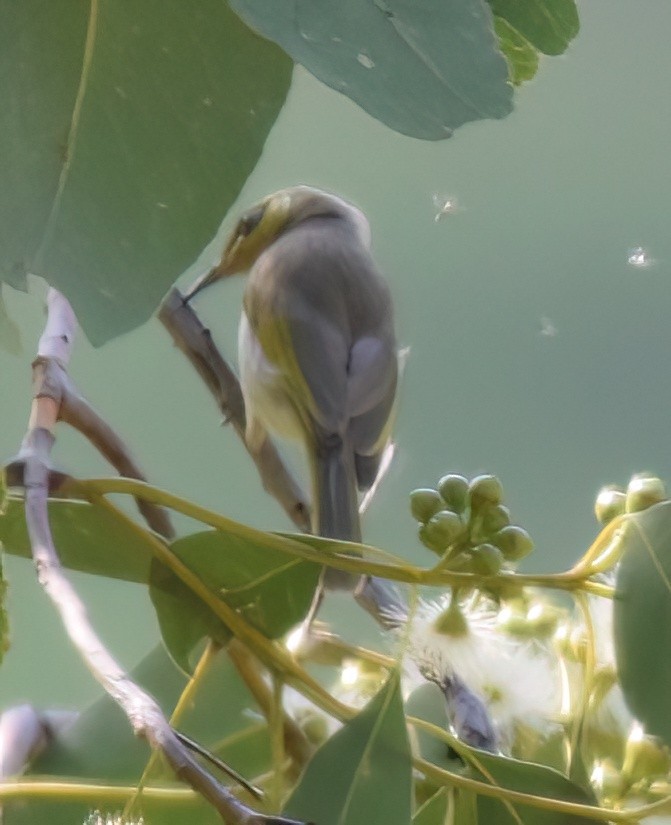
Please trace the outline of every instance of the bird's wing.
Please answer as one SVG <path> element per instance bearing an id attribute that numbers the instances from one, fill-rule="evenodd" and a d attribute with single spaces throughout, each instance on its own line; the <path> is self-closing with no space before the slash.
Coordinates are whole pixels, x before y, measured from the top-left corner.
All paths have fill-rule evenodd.
<path id="1" fill-rule="evenodd" d="M 278 240 L 258 260 L 250 275 L 245 295 L 245 309 L 249 322 L 269 361 L 277 366 L 287 385 L 287 392 L 312 422 L 312 428 L 327 433 L 344 434 L 349 416 L 347 390 L 351 343 L 350 326 L 337 259 L 338 252 L 343 248 L 328 222 L 326 227 L 297 228 Z"/>
<path id="2" fill-rule="evenodd" d="M 366 490 L 373 484 L 377 475 L 381 458 L 390 438 L 394 415 L 398 370 L 398 361 L 392 345 L 384 339 L 362 339 L 353 349 L 350 383 L 348 389 L 353 415 L 349 422 L 349 433 L 356 457 L 356 472 L 359 489 Z"/>

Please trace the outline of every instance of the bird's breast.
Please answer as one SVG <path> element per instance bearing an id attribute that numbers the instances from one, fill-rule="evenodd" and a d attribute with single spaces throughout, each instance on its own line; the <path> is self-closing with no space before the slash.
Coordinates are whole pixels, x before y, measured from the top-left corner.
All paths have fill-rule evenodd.
<path id="1" fill-rule="evenodd" d="M 294 440 L 301 440 L 304 436 L 304 430 L 287 389 L 286 381 L 280 369 L 269 361 L 248 320 L 247 315 L 243 312 L 240 320 L 238 340 L 240 379 L 246 409 L 247 417 L 256 419 L 268 430 L 282 437 Z"/>

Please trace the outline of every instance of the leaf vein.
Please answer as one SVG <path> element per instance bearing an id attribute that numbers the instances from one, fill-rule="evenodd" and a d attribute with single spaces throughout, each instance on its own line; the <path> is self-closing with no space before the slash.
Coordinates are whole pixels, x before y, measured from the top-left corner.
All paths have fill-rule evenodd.
<path id="1" fill-rule="evenodd" d="M 36 258 L 40 261 L 51 238 L 55 223 L 69 177 L 76 146 L 83 105 L 86 95 L 95 46 L 97 37 L 100 0 L 90 0 L 90 11 L 86 34 L 79 84 L 73 107 L 70 125 L 66 143 L 65 155 L 51 209 L 45 225 L 44 234 Z"/>

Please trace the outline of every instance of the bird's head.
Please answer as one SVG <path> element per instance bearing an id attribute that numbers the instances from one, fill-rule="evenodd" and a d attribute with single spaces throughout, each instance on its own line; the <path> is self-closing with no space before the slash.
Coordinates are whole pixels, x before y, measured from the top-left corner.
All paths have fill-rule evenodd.
<path id="1" fill-rule="evenodd" d="M 300 185 L 280 190 L 269 195 L 246 211 L 240 218 L 227 241 L 220 263 L 195 282 L 184 298 L 185 302 L 190 301 L 201 290 L 222 278 L 248 270 L 267 247 L 271 245 L 284 231 L 309 218 L 321 216 L 347 217 L 355 222 L 364 242 L 368 243 L 368 225 L 364 216 L 357 208 L 335 195 L 309 186 Z"/>

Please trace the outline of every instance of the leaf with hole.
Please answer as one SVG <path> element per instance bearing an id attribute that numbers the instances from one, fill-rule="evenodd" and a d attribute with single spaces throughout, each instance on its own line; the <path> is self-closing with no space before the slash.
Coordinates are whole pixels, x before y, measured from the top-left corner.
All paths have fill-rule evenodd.
<path id="1" fill-rule="evenodd" d="M 421 3 L 402 0 L 284 0 L 231 0 L 232 7 L 254 29 L 277 43 L 297 62 L 304 66 L 321 81 L 350 98 L 371 115 L 397 131 L 414 137 L 433 140 L 446 138 L 461 124 L 480 119 L 505 117 L 512 110 L 512 89 L 508 81 L 508 70 L 494 34 L 491 11 L 484 0 L 427 0 Z"/>

